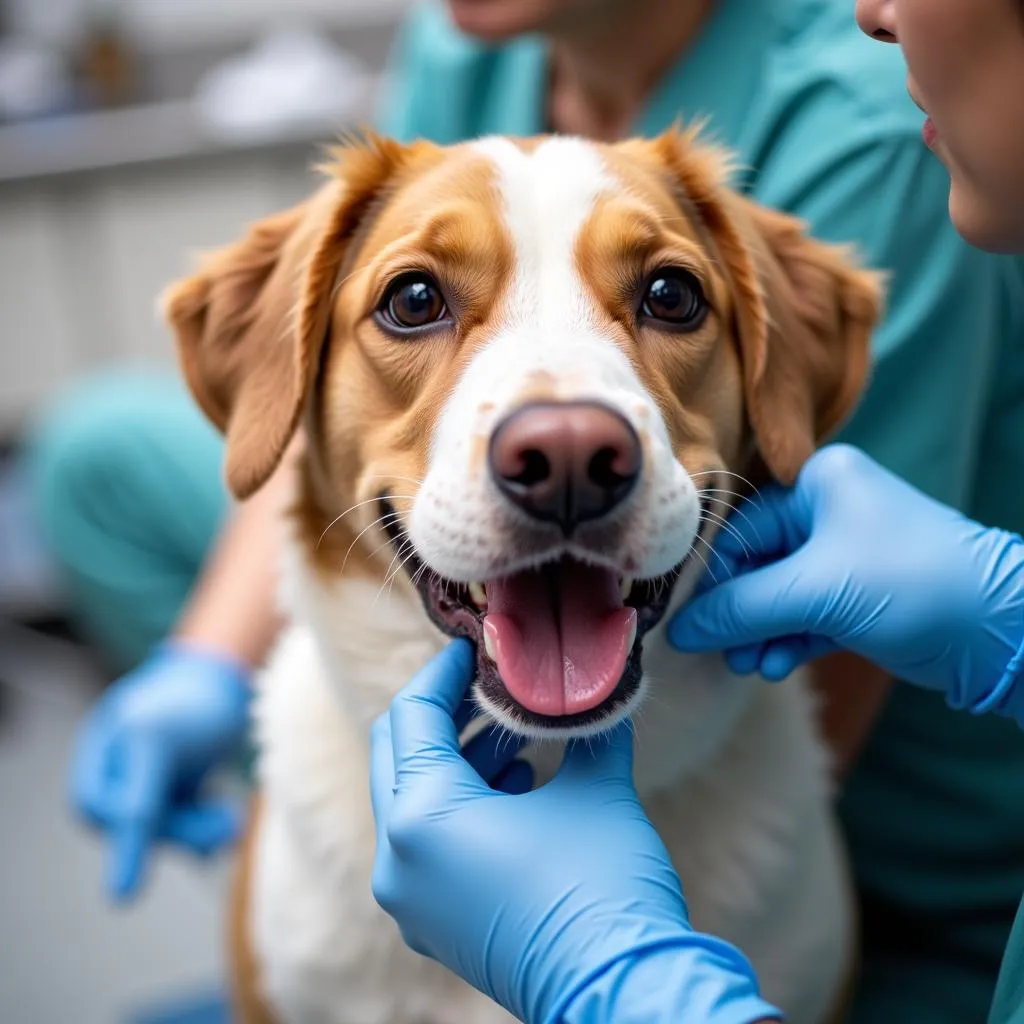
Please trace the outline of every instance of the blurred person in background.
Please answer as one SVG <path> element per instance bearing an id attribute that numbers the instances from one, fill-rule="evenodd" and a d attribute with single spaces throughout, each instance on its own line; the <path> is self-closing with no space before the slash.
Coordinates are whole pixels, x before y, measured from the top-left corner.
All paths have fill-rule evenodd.
<path id="1" fill-rule="evenodd" d="M 849 5 L 821 0 L 451 0 L 422 6 L 410 16 L 398 40 L 379 126 L 385 134 L 449 143 L 482 134 L 531 135 L 549 130 L 601 139 L 661 132 L 677 119 L 708 118 L 708 134 L 734 150 L 744 171 L 736 183 L 758 201 L 804 217 L 821 239 L 857 243 L 867 263 L 892 271 L 889 315 L 876 337 L 873 385 L 844 437 L 935 498 L 991 524 L 1019 531 L 1024 525 L 1024 349 L 1024 273 L 1019 263 L 970 251 L 945 217 L 948 177 L 921 141 L 920 116 L 905 94 L 905 68 L 895 48 L 876 46 L 858 32 Z M 235 833 L 230 809 L 201 798 L 205 773 L 226 761 L 245 737 L 250 677 L 272 643 L 279 625 L 273 599 L 277 521 L 288 491 L 289 461 L 263 491 L 238 509 L 229 509 L 220 474 L 221 444 L 177 382 L 119 374 L 90 383 L 55 405 L 27 453 L 41 522 L 73 590 L 78 617 L 99 646 L 129 672 L 106 693 L 81 728 L 71 776 L 75 805 L 111 839 L 110 889 L 123 898 L 137 890 L 152 843 L 165 839 L 201 851 L 217 848 Z M 1024 740 L 1011 722 L 955 716 L 935 694 L 902 686 L 871 728 L 889 680 L 863 664 L 834 666 L 826 722 L 838 754 L 851 768 L 840 803 L 863 901 L 864 965 L 854 1021 L 965 1021 L 983 1019 L 1024 880 Z"/>

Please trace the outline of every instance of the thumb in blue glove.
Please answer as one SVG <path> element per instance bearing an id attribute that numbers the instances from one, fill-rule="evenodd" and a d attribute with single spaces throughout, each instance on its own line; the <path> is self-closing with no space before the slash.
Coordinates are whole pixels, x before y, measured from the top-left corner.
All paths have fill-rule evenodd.
<path id="1" fill-rule="evenodd" d="M 770 489 L 748 504 L 716 541 L 716 571 L 732 578 L 703 590 L 679 612 L 669 627 L 669 641 L 684 651 L 725 650 L 730 666 L 737 672 L 760 671 L 767 679 L 781 680 L 801 664 L 838 646 L 864 656 L 897 677 L 944 693 L 955 708 L 1008 710 L 1008 690 L 1016 680 L 1024 631 L 1024 542 L 1013 534 L 985 528 L 922 494 L 852 447 L 833 444 L 810 458 L 792 490 Z"/>
<path id="2" fill-rule="evenodd" d="M 172 642 L 157 649 L 145 663 L 113 685 L 99 700 L 78 730 L 70 775 L 71 800 L 78 812 L 108 835 L 110 853 L 107 888 L 113 899 L 125 899 L 134 895 L 144 878 L 150 852 L 156 841 L 168 841 L 205 856 L 234 840 L 240 820 L 236 809 L 227 803 L 204 801 L 199 790 L 208 772 L 238 751 L 246 733 L 251 695 L 248 669 L 231 658 Z"/>

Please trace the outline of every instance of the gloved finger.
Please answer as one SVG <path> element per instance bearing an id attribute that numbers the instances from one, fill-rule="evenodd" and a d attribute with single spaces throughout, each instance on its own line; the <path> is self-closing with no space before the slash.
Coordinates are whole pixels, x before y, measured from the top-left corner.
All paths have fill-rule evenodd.
<path id="1" fill-rule="evenodd" d="M 785 679 L 799 667 L 814 659 L 837 649 L 837 645 L 827 638 L 816 635 L 802 635 L 782 638 L 767 644 L 760 665 L 760 673 L 768 682 L 779 682 Z"/>
<path id="2" fill-rule="evenodd" d="M 723 650 L 757 644 L 784 636 L 807 632 L 816 618 L 822 595 L 811 590 L 808 575 L 802 568 L 801 552 L 714 588 L 695 598 L 675 615 L 668 628 L 668 640 L 679 650 L 690 652 Z"/>
<path id="3" fill-rule="evenodd" d="M 632 724 L 627 720 L 618 724 L 609 732 L 596 737 L 572 741 L 567 745 L 562 764 L 553 782 L 576 784 L 583 778 L 590 779 L 599 778 L 632 782 L 634 736 Z"/>
<path id="4" fill-rule="evenodd" d="M 110 815 L 110 759 L 115 737 L 111 719 L 102 708 L 95 708 L 82 723 L 76 735 L 69 771 L 69 794 L 71 802 L 75 810 L 94 825 L 108 824 Z"/>
<path id="5" fill-rule="evenodd" d="M 761 643 L 754 643 L 724 650 L 723 655 L 730 670 L 737 675 L 749 675 L 759 670 L 761 665 L 766 645 Z"/>
<path id="6" fill-rule="evenodd" d="M 241 826 L 241 815 L 237 807 L 227 801 L 175 808 L 169 813 L 161 828 L 161 837 L 183 847 L 200 856 L 207 856 L 226 846 L 234 843 L 240 834 Z"/>
<path id="7" fill-rule="evenodd" d="M 462 751 L 463 756 L 482 779 L 494 788 L 494 781 L 510 764 L 527 742 L 526 738 L 512 733 L 497 724 L 491 724 L 469 741 Z"/>
<path id="8" fill-rule="evenodd" d="M 492 784 L 492 788 L 507 795 L 521 795 L 532 790 L 534 782 L 534 772 L 532 767 L 527 761 L 516 759 L 498 775 Z"/>
<path id="9" fill-rule="evenodd" d="M 119 780 L 116 784 L 118 788 L 112 800 L 113 814 L 111 825 L 111 857 L 108 881 L 110 892 L 117 900 L 132 897 L 143 880 L 149 848 L 159 828 L 171 785 L 171 762 L 167 751 L 157 738 L 144 734 L 125 737 L 122 742 Z"/>
<path id="10" fill-rule="evenodd" d="M 389 711 L 396 786 L 414 785 L 419 778 L 446 779 L 448 783 L 457 782 L 472 790 L 481 781 L 462 756 L 454 717 L 472 678 L 475 660 L 472 645 L 463 640 L 456 640 L 427 664 L 393 700 Z"/>
<path id="11" fill-rule="evenodd" d="M 390 819 L 394 798 L 395 784 L 395 767 L 390 715 L 386 712 L 376 719 L 371 730 L 370 765 L 370 792 L 372 810 L 378 833 L 382 831 Z"/>

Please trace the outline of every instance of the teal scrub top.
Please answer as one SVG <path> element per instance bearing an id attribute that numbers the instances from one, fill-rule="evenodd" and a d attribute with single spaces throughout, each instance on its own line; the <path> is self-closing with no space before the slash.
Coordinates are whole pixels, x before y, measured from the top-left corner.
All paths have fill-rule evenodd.
<path id="1" fill-rule="evenodd" d="M 1022 903 L 1010 936 L 989 1017 L 989 1024 L 1024 1024 L 1024 903 Z"/>
<path id="2" fill-rule="evenodd" d="M 867 264 L 892 272 L 887 318 L 875 336 L 873 384 L 843 436 L 928 493 L 987 522 L 1020 531 L 1024 523 L 1024 264 L 976 252 L 958 239 L 947 218 L 947 173 L 921 142 L 922 116 L 905 93 L 906 70 L 899 50 L 864 38 L 853 21 L 853 0 L 719 0 L 700 36 L 656 87 L 632 134 L 656 135 L 676 121 L 707 117 L 710 136 L 732 148 L 745 170 L 737 184 L 758 201 L 800 215 L 822 239 L 857 243 Z M 1011 722 L 954 714 L 934 695 L 898 685 L 841 799 L 841 810 L 864 903 L 865 954 L 856 1020 L 937 1024 L 984 1020 L 1024 877 L 1024 737 Z M 463 36 L 450 24 L 442 4 L 426 4 L 411 14 L 397 42 L 379 127 L 390 135 L 452 143 L 485 134 L 531 135 L 546 131 L 547 47 L 537 36 L 489 47 Z"/>

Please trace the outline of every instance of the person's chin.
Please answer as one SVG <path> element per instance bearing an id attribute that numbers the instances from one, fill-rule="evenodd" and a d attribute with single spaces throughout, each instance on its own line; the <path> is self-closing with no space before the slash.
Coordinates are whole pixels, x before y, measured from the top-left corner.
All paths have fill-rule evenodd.
<path id="1" fill-rule="evenodd" d="M 958 234 L 973 247 L 990 252 L 1004 254 L 1024 252 L 1024 209 L 1010 210 L 987 198 L 977 189 L 958 180 L 957 174 L 953 171 L 949 196 L 949 215 Z"/>
<path id="2" fill-rule="evenodd" d="M 532 0 L 446 0 L 452 22 L 460 31 L 485 43 L 501 43 L 525 34 L 544 31 L 546 23 L 538 4 Z"/>

